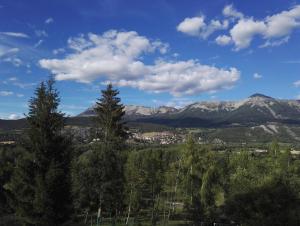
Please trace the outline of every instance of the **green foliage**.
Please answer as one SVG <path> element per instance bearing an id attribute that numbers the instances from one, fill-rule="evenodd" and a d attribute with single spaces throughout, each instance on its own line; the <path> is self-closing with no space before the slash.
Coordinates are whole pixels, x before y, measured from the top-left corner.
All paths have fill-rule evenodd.
<path id="1" fill-rule="evenodd" d="M 209 149 L 203 146 L 198 146 L 195 142 L 192 136 L 188 136 L 183 155 L 183 172 L 182 177 L 185 200 L 186 211 L 189 215 L 190 219 L 195 222 L 199 222 L 204 220 L 204 209 L 201 200 L 201 189 L 203 181 L 203 177 L 205 173 L 207 168 L 210 167 L 211 161 L 211 154 Z"/>
<path id="2" fill-rule="evenodd" d="M 119 92 L 111 87 L 113 86 L 110 84 L 107 89 L 102 91 L 102 96 L 98 101 L 95 109 L 97 113 L 95 120 L 97 124 L 97 141 L 90 145 L 89 150 L 78 157 L 78 159 L 74 160 L 72 169 L 73 193 L 75 197 L 75 206 L 79 213 L 83 211 L 86 215 L 90 212 L 96 212 L 101 209 L 101 215 L 111 216 L 114 222 L 124 207 L 124 164 L 125 160 L 123 152 L 125 147 L 124 143 L 127 133 L 123 123 L 124 107 L 117 96 Z"/>
<path id="3" fill-rule="evenodd" d="M 247 226 L 253 226 L 257 225 L 266 226 L 280 226 L 284 225 L 295 226 L 299 224 L 300 216 L 300 208 L 299 193 L 293 189 L 289 183 L 289 181 L 283 178 L 275 178 L 270 181 L 260 186 L 251 187 L 247 192 L 237 194 L 229 198 L 226 203 L 226 212 L 230 218 Z"/>
<path id="4" fill-rule="evenodd" d="M 288 151 L 281 153 L 277 144 L 273 145 L 272 155 L 260 156 L 255 156 L 245 151 L 233 155 L 230 162 L 229 189 L 224 207 L 227 216 L 230 219 L 248 226 L 262 225 L 266 226 L 271 225 L 297 225 L 300 220 L 299 210 L 300 206 L 299 199 L 299 183 L 300 175 L 298 170 L 297 161 L 293 161 Z M 278 149 L 276 153 L 274 148 Z"/>
<path id="5" fill-rule="evenodd" d="M 127 185 L 126 189 L 128 196 L 128 206 L 130 206 L 128 214 L 130 216 L 134 216 L 134 221 L 139 222 L 139 217 L 142 213 L 147 218 L 152 225 L 155 225 L 159 219 L 160 212 L 165 210 L 165 220 L 166 218 L 166 208 L 169 207 L 170 197 L 167 196 L 172 188 L 166 186 L 166 180 L 168 180 L 167 175 L 170 175 L 170 172 L 167 172 L 174 157 L 178 153 L 175 153 L 171 150 L 165 150 L 161 148 L 154 149 L 148 149 L 130 152 L 128 158 L 126 165 L 126 170 L 125 172 Z"/>
<path id="6" fill-rule="evenodd" d="M 0 217 L 4 215 L 11 214 L 13 210 L 11 208 L 9 204 L 9 199 L 10 201 L 11 194 L 8 189 L 8 185 L 12 174 L 13 174 L 14 169 L 15 159 L 19 156 L 21 151 L 19 147 L 2 146 L 2 148 L 0 145 Z"/>
<path id="7" fill-rule="evenodd" d="M 24 149 L 23 153 L 17 160 L 16 167 L 9 186 L 10 191 L 14 196 L 12 204 L 18 216 L 22 217 L 25 225 L 39 225 L 48 226 L 61 225 L 69 219 L 71 211 L 70 182 L 69 172 L 70 160 L 70 141 L 61 134 L 64 124 L 64 115 L 57 110 L 60 101 L 58 96 L 58 92 L 53 87 L 54 81 L 50 79 L 47 83 L 42 82 L 36 90 L 35 95 L 29 102 L 29 112 L 27 118 L 29 126 L 25 140 L 23 145 Z"/>
<path id="8" fill-rule="evenodd" d="M 118 97 L 119 91 L 113 88 L 111 84 L 109 84 L 106 89 L 101 91 L 102 92 L 102 96 L 96 104 L 95 110 L 97 114 L 96 116 L 96 120 L 99 130 L 98 136 L 105 142 L 119 142 L 118 139 L 123 139 L 127 136 L 126 130 L 124 127 L 123 116 L 125 115 L 124 106 L 120 102 L 120 98 Z"/>

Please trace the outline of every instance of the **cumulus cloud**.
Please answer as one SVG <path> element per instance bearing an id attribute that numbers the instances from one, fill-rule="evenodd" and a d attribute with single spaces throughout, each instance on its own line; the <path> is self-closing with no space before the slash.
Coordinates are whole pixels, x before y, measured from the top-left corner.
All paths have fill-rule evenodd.
<path id="1" fill-rule="evenodd" d="M 252 41 L 255 36 L 259 36 L 267 42 L 259 47 L 270 47 L 279 46 L 283 44 L 288 42 L 289 37 L 293 30 L 300 27 L 300 4 L 287 11 L 283 11 L 280 13 L 269 16 L 262 20 L 256 20 L 252 18 L 241 18 L 234 26 L 230 31 L 231 36 L 237 50 L 241 49 L 246 48 L 250 45 Z"/>
<path id="2" fill-rule="evenodd" d="M 161 48 L 166 49 L 164 44 L 159 45 L 157 40 L 155 44 L 143 36 L 139 36 L 135 31 L 127 32 L 119 32 L 114 30 L 110 30 L 102 35 L 90 34 L 86 37 L 82 35 L 68 40 L 68 47 L 75 51 L 62 60 L 56 59 L 43 59 L 39 61 L 40 65 L 44 68 L 51 70 L 52 73 L 56 75 L 56 80 L 74 80 L 82 82 L 89 82 L 99 77 L 108 76 L 112 79 L 119 79 L 120 77 L 133 78 L 146 73 L 148 69 L 144 65 L 139 58 L 145 53 L 150 53 Z"/>
<path id="3" fill-rule="evenodd" d="M 240 18 L 240 19 L 244 17 L 244 15 L 240 12 L 237 11 L 233 6 L 234 5 L 228 5 L 224 7 L 223 11 L 223 15 L 227 17 Z"/>
<path id="4" fill-rule="evenodd" d="M 177 27 L 178 32 L 179 31 L 190 35 L 197 36 L 201 28 L 202 28 L 206 25 L 204 21 L 204 17 L 200 16 L 202 17 L 185 18 Z"/>
<path id="5" fill-rule="evenodd" d="M 205 22 L 205 18 L 204 16 L 200 16 L 198 17 L 186 18 L 177 26 L 177 30 L 188 35 L 193 36 L 199 37 L 203 39 L 207 38 L 216 31 L 219 30 L 224 30 L 228 28 L 229 23 L 226 19 L 222 22 L 218 20 L 211 20 L 208 24 Z"/>
<path id="6" fill-rule="evenodd" d="M 210 35 L 219 30 L 227 30 L 232 23 L 230 30 L 228 30 L 228 34 L 219 35 L 215 40 L 216 44 L 223 46 L 233 44 L 236 51 L 249 47 L 253 40 L 257 36 L 265 42 L 259 46 L 260 48 L 273 47 L 282 45 L 288 42 L 293 31 L 300 28 L 300 5 L 294 5 L 291 9 L 283 11 L 273 15 L 269 15 L 262 19 L 256 19 L 253 17 L 247 16 L 235 9 L 233 5 L 226 5 L 223 10 L 223 19 L 219 20 L 212 20 L 209 22 L 205 22 L 205 16 L 203 15 L 195 17 L 187 17 L 177 26 L 177 30 L 188 35 L 202 38 L 203 39 L 207 39 Z"/>
<path id="7" fill-rule="evenodd" d="M 246 18 L 248 19 L 242 19 L 238 21 L 238 22 L 230 31 L 231 38 L 234 43 L 236 47 L 236 50 L 239 50 L 248 47 L 252 41 L 254 36 L 262 33 L 265 31 L 266 27 L 265 23 L 261 21 L 256 21 L 251 18 Z"/>
<path id="8" fill-rule="evenodd" d="M 224 69 L 201 64 L 197 60 L 177 61 L 156 60 L 153 64 L 144 64 L 143 57 L 156 51 L 160 54 L 166 54 L 169 45 L 157 40 L 153 41 L 133 31 L 120 31 L 112 30 L 99 35 L 94 34 L 82 35 L 68 40 L 68 47 L 73 51 L 62 59 L 43 59 L 39 61 L 41 67 L 50 70 L 57 80 L 73 80 L 86 83 L 99 79 L 106 81 L 112 82 L 121 86 L 128 86 L 151 92 L 168 92 L 175 96 L 196 94 L 204 92 L 216 91 L 222 89 L 231 88 L 239 79 L 240 73 L 236 68 Z"/>
<path id="9" fill-rule="evenodd" d="M 280 13 L 270 16 L 266 17 L 265 22 L 267 24 L 267 28 L 264 35 L 268 38 L 281 37 L 286 36 L 290 34 L 294 28 L 299 28 L 300 26 L 300 5 L 297 5 L 288 11 L 284 11 Z"/>
<path id="10" fill-rule="evenodd" d="M 258 73 L 254 73 L 253 76 L 254 79 L 261 79 L 263 76 L 262 75 Z"/>
<path id="11" fill-rule="evenodd" d="M 13 92 L 9 91 L 0 91 L 0 96 L 10 96 L 14 94 Z"/>
<path id="12" fill-rule="evenodd" d="M 221 35 L 217 37 L 215 41 L 216 41 L 217 44 L 222 46 L 229 45 L 232 41 L 231 37 L 226 35 Z"/>
<path id="13" fill-rule="evenodd" d="M 236 68 L 230 68 L 229 70 L 221 69 L 211 66 L 201 64 L 194 60 L 188 60 L 190 61 L 166 62 L 164 61 L 158 62 L 154 65 L 149 67 L 150 74 L 141 79 L 127 81 L 129 80 L 120 80 L 116 85 L 123 86 L 129 86 L 143 90 L 159 93 L 166 92 L 170 93 L 175 96 L 192 95 L 207 92 L 212 92 L 224 89 L 232 88 L 239 79 L 240 73 Z"/>

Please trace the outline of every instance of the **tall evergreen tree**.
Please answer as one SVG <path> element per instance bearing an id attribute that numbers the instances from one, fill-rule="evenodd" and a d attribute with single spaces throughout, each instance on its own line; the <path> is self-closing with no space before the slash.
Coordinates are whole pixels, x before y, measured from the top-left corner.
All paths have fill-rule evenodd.
<path id="1" fill-rule="evenodd" d="M 18 159 L 16 169 L 11 181 L 10 186 L 12 192 L 15 196 L 14 208 L 23 221 L 23 225 L 48 226 L 54 226 L 61 225 L 69 220 L 71 211 L 70 184 L 69 170 L 70 164 L 70 140 L 63 136 L 62 131 L 64 124 L 64 114 L 58 111 L 58 107 L 60 101 L 57 90 L 54 87 L 54 80 L 51 79 L 46 82 L 42 82 L 36 90 L 35 95 L 29 102 L 29 112 L 27 116 L 28 128 L 26 138 L 24 142 L 24 153 L 22 157 Z"/>
<path id="2" fill-rule="evenodd" d="M 97 113 L 96 121 L 98 126 L 98 137 L 100 142 L 95 145 L 93 156 L 96 160 L 97 158 L 99 163 L 98 168 L 99 175 L 94 178 L 101 178 L 96 181 L 98 187 L 99 207 L 111 215 L 113 220 L 112 222 L 114 225 L 118 214 L 123 209 L 124 171 L 124 160 L 122 152 L 121 152 L 124 147 L 124 142 L 127 134 L 123 119 L 125 113 L 124 108 L 119 97 L 118 98 L 119 91 L 113 88 L 111 84 L 109 84 L 106 89 L 102 91 L 102 96 L 98 101 L 95 109 Z"/>
<path id="3" fill-rule="evenodd" d="M 96 120 L 98 125 L 99 131 L 99 135 L 101 139 L 104 143 L 111 142 L 118 144 L 122 143 L 126 137 L 127 133 L 126 134 L 126 129 L 124 126 L 123 116 L 125 115 L 124 106 L 120 103 L 121 101 L 119 97 L 117 97 L 120 91 L 113 89 L 112 84 L 109 84 L 106 89 L 107 90 L 102 90 L 102 97 L 97 101 L 95 111 L 96 109 L 97 116 Z"/>

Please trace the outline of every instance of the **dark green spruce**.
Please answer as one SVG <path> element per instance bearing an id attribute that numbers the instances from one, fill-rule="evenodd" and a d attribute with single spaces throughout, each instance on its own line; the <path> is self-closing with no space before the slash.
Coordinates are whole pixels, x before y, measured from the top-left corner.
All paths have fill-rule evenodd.
<path id="1" fill-rule="evenodd" d="M 122 105 L 118 96 L 119 92 L 113 88 L 110 83 L 104 91 L 103 89 L 101 98 L 97 101 L 95 109 L 97 113 L 95 120 L 97 129 L 97 133 L 94 141 L 89 151 L 78 158 L 73 167 L 73 191 L 76 197 L 75 203 L 76 209 L 83 210 L 87 217 L 91 213 L 101 211 L 101 217 L 108 217 L 112 219 L 110 224 L 115 225 L 121 214 L 124 208 L 124 174 L 123 170 L 125 161 L 123 152 L 125 145 L 125 141 L 127 134 L 123 119 L 124 113 L 124 106 Z"/>
<path id="2" fill-rule="evenodd" d="M 24 150 L 23 155 L 18 159 L 15 171 L 10 184 L 11 193 L 14 194 L 13 205 L 17 215 L 21 218 L 23 225 L 46 226 L 55 226 L 62 225 L 70 219 L 71 209 L 70 182 L 69 172 L 71 155 L 70 140 L 61 133 L 64 126 L 64 114 L 58 111 L 60 101 L 58 93 L 54 87 L 54 81 L 51 79 L 46 82 L 42 82 L 36 90 L 35 95 L 29 102 L 29 112 L 27 116 L 28 128 L 23 146 Z"/>
<path id="3" fill-rule="evenodd" d="M 127 134 L 125 126 L 124 128 L 124 123 L 123 118 L 125 114 L 124 107 L 121 103 L 119 96 L 118 98 L 119 91 L 113 88 L 111 84 L 109 84 L 106 89 L 101 91 L 103 96 L 96 102 L 95 112 L 96 110 L 96 120 L 99 131 L 99 137 L 103 143 L 108 143 L 117 142 L 118 144 L 122 144 Z"/>
<path id="4" fill-rule="evenodd" d="M 118 213 L 123 209 L 124 181 L 124 160 L 121 153 L 124 146 L 124 142 L 127 134 L 126 129 L 124 126 L 123 116 L 125 115 L 124 107 L 121 103 L 119 96 L 118 98 L 119 91 L 113 88 L 110 83 L 104 91 L 103 89 L 101 98 L 97 100 L 95 111 L 96 109 L 97 114 L 96 118 L 99 134 L 100 143 L 95 145 L 95 153 L 101 160 L 100 168 L 101 166 L 101 180 L 100 207 L 111 215 L 112 219 L 112 225 L 114 225 L 118 217 Z"/>

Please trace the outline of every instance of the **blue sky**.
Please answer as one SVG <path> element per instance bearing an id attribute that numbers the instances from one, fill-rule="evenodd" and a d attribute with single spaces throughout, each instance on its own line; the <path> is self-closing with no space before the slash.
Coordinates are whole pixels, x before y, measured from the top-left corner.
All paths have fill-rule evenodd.
<path id="1" fill-rule="evenodd" d="M 106 83 L 111 82 L 120 89 L 120 93 L 123 103 L 150 106 L 168 105 L 179 107 L 195 101 L 208 100 L 236 100 L 245 98 L 257 92 L 279 98 L 290 99 L 300 98 L 300 1 L 270 0 L 253 1 L 249 0 L 240 1 L 216 0 L 212 1 L 186 0 L 92 0 L 88 1 L 80 0 L 0 0 L 0 118 L 18 118 L 27 112 L 27 103 L 38 83 L 46 79 L 51 74 L 56 78 L 61 97 L 61 109 L 69 115 L 76 115 L 91 105 L 99 96 Z"/>

